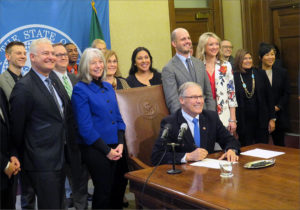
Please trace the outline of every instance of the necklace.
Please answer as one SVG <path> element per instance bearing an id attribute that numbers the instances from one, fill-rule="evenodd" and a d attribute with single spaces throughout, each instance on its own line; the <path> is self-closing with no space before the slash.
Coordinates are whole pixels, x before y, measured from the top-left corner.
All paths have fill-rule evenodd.
<path id="1" fill-rule="evenodd" d="M 251 73 L 252 81 L 252 89 L 250 93 L 247 89 L 247 88 L 246 84 L 245 84 L 241 74 L 240 75 L 241 80 L 243 88 L 244 88 L 246 96 L 248 99 L 252 98 L 253 94 L 254 96 L 255 88 L 255 78 L 253 73 L 253 69 L 252 71 L 252 75 Z"/>

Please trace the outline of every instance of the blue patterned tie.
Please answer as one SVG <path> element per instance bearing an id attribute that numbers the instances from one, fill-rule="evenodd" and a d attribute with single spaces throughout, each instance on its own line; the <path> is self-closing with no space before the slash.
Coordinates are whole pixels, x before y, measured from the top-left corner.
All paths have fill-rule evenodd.
<path id="1" fill-rule="evenodd" d="M 200 147 L 200 132 L 198 120 L 197 118 L 194 118 L 192 122 L 193 122 L 194 126 L 194 136 L 195 144 L 198 146 L 196 147 Z"/>

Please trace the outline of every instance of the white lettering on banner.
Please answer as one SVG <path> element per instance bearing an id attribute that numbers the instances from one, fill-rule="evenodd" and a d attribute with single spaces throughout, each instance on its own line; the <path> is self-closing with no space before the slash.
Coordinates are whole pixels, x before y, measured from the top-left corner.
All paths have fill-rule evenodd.
<path id="1" fill-rule="evenodd" d="M 5 56 L 5 49 L 8 43 L 15 41 L 20 41 L 24 43 L 27 53 L 27 60 L 25 65 L 22 69 L 22 75 L 26 74 L 30 70 L 31 66 L 29 56 L 29 49 L 32 41 L 36 39 L 45 38 L 49 39 L 52 43 L 56 43 L 60 42 L 64 44 L 71 42 L 75 44 L 78 49 L 79 55 L 79 60 L 82 53 L 75 42 L 66 34 L 56 28 L 50 26 L 38 24 L 32 24 L 30 25 L 25 25 L 14 29 L 9 32 L 0 38 L 0 74 L 4 72 L 8 68 L 8 64 L 7 60 Z"/>

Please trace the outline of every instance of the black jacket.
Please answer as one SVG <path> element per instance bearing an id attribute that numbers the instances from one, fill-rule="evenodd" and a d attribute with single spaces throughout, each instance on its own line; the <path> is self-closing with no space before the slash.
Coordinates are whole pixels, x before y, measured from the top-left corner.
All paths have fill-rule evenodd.
<path id="1" fill-rule="evenodd" d="M 258 114 L 259 118 L 258 123 L 260 128 L 264 129 L 268 129 L 269 120 L 275 118 L 274 104 L 272 94 L 270 83 L 266 75 L 262 70 L 258 70 L 253 67 L 253 71 L 255 79 L 255 91 L 258 110 Z M 246 122 L 247 120 L 244 114 L 248 111 L 245 108 L 244 91 L 240 77 L 240 73 L 235 71 L 234 76 L 235 88 L 238 105 L 236 109 L 237 127 L 237 131 L 239 135 L 245 133 L 246 127 Z"/>
<path id="2" fill-rule="evenodd" d="M 234 137 L 230 135 L 229 131 L 224 127 L 218 116 L 217 112 L 208 110 L 204 110 L 199 116 L 200 139 L 201 148 L 207 149 L 208 153 L 213 153 L 214 151 L 215 142 L 218 142 L 222 148 L 226 151 L 231 148 L 239 151 L 240 145 L 238 141 Z M 183 123 L 187 123 L 182 115 L 181 108 L 173 114 L 163 119 L 161 123 L 161 128 L 160 135 L 155 144 L 153 148 L 151 160 L 154 165 L 158 164 L 164 152 L 165 148 L 165 142 L 177 142 L 177 139 L 181 124 Z M 196 148 L 196 146 L 191 132 L 189 128 L 185 133 L 183 137 L 182 144 L 184 145 L 176 147 L 176 154 L 175 159 L 176 163 L 180 163 L 185 154 L 186 153 L 194 151 Z M 166 141 L 160 138 L 164 127 L 167 123 L 171 124 L 172 128 L 170 131 Z M 168 164 L 172 163 L 172 152 L 170 147 L 168 147 L 167 152 L 162 161 L 161 164 Z"/>

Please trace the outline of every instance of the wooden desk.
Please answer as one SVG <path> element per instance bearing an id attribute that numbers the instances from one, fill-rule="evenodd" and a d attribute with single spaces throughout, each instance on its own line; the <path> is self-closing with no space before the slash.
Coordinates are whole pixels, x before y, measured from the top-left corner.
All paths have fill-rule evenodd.
<path id="1" fill-rule="evenodd" d="M 212 169 L 208 168 L 191 166 L 187 164 L 175 166 L 183 171 L 182 174 L 170 175 L 165 172 L 172 167 L 170 165 L 160 165 L 152 175 L 147 184 L 143 196 L 141 193 L 145 180 L 151 172 L 153 168 L 149 168 L 141 170 L 129 172 L 126 176 L 130 181 L 130 191 L 135 193 L 136 198 L 144 207 L 151 208 L 195 208 L 200 209 L 204 208 L 227 209 L 300 209 L 300 150 L 296 149 L 263 144 L 257 144 L 240 149 L 243 151 L 256 148 L 267 149 L 287 153 L 276 157 L 276 162 L 274 166 L 260 169 L 246 169 L 242 167 L 247 162 L 262 159 L 253 157 L 240 155 L 239 164 L 234 164 L 233 169 L 233 178 L 220 178 L 220 169 Z M 211 158 L 217 158 L 221 153 L 208 155 Z"/>

